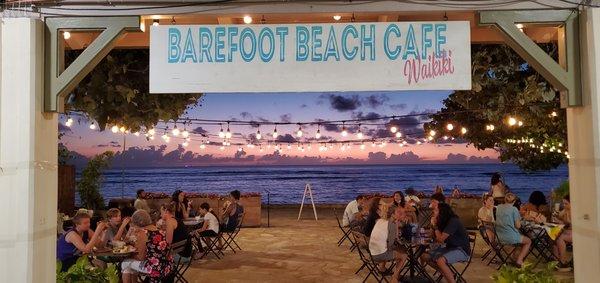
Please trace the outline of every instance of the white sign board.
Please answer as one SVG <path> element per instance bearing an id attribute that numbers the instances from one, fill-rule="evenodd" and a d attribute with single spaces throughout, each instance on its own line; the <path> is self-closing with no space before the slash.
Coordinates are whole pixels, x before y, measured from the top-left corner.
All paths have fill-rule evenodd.
<path id="1" fill-rule="evenodd" d="M 257 25 L 192 25 L 152 26 L 150 37 L 150 93 L 243 92 L 293 92 L 395 90 L 462 90 L 471 88 L 470 26 L 468 21 L 446 21 L 438 22 L 341 23 L 331 24 Z"/>

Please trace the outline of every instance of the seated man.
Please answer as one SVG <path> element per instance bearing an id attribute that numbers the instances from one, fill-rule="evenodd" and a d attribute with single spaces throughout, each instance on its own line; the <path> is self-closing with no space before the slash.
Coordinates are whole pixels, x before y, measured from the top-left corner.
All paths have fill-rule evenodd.
<path id="1" fill-rule="evenodd" d="M 422 256 L 422 259 L 435 269 L 441 272 L 446 281 L 451 283 L 455 282 L 453 274 L 448 265 L 458 262 L 464 262 L 468 260 L 470 252 L 470 247 L 468 235 L 466 230 L 456 214 L 454 213 L 449 205 L 445 203 L 439 203 L 435 209 L 438 211 L 434 213 L 437 217 L 435 223 L 438 223 L 434 228 L 434 238 L 435 242 L 440 244 L 445 243 L 445 247 L 434 248 Z"/>
<path id="2" fill-rule="evenodd" d="M 558 271 L 563 272 L 567 272 L 572 270 L 571 266 L 567 262 L 567 243 L 573 243 L 572 234 L 571 218 L 570 201 L 570 195 L 567 194 L 562 200 L 563 206 L 563 210 L 561 210 L 557 218 L 558 222 L 565 225 L 565 226 L 562 232 L 556 240 L 553 248 L 554 254 L 559 260 L 559 264 L 557 266 Z"/>
<path id="3" fill-rule="evenodd" d="M 142 189 L 136 191 L 136 199 L 134 202 L 134 206 L 136 210 L 144 210 L 148 212 L 150 212 L 150 209 L 145 199 L 144 198 L 146 194 L 144 190 Z"/>
<path id="4" fill-rule="evenodd" d="M 88 213 L 80 212 L 73 217 L 74 228 L 67 231 L 58 238 L 57 243 L 57 259 L 62 262 L 62 272 L 67 271 L 77 260 L 82 254 L 90 253 L 95 246 L 99 243 L 100 237 L 103 231 L 106 227 L 106 224 L 102 222 L 98 223 L 97 227 L 95 231 L 90 228 L 91 217 Z"/>
<path id="5" fill-rule="evenodd" d="M 362 195 L 358 195 L 355 200 L 352 201 L 346 206 L 342 220 L 342 226 L 347 227 L 351 225 L 356 219 L 358 216 L 359 218 L 360 211 L 359 206 L 360 208 L 363 204 L 365 197 Z"/>

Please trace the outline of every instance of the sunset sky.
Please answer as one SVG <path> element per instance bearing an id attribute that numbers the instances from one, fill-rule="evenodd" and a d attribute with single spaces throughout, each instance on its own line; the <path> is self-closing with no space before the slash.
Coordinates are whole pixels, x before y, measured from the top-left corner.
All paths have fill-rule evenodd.
<path id="1" fill-rule="evenodd" d="M 465 144 L 410 144 L 401 148 L 398 144 L 389 143 L 384 147 L 371 147 L 369 142 L 365 150 L 360 150 L 357 144 L 349 150 L 342 151 L 339 147 L 323 152 L 318 150 L 318 145 L 312 145 L 311 150 L 299 151 L 295 145 L 290 149 L 283 147 L 282 153 L 274 153 L 274 147 L 268 148 L 264 145 L 261 153 L 258 147 L 252 148 L 243 147 L 243 152 L 238 152 L 238 146 L 232 146 L 222 150 L 216 144 L 200 150 L 200 136 L 193 135 L 192 140 L 187 147 L 181 147 L 182 139 L 173 138 L 166 144 L 160 137 L 163 131 L 157 131 L 154 141 L 148 141 L 142 134 L 138 137 L 128 133 L 126 140 L 128 151 L 127 165 L 136 166 L 152 166 L 200 165 L 223 164 L 241 165 L 264 164 L 296 164 L 331 163 L 350 164 L 373 163 L 422 163 L 443 162 L 454 163 L 477 162 L 495 162 L 498 154 L 492 150 L 480 151 Z M 448 96 L 449 91 L 412 91 L 404 92 L 294 93 L 250 93 L 205 94 L 200 105 L 189 110 L 187 117 L 207 119 L 240 120 L 287 122 L 306 122 L 320 120 L 340 120 L 371 116 L 389 116 L 438 111 L 442 106 L 442 100 Z M 109 129 L 103 132 L 89 129 L 89 122 L 74 117 L 75 123 L 69 128 L 64 126 L 65 117 L 61 117 L 59 129 L 66 134 L 60 141 L 71 150 L 89 157 L 107 150 L 121 151 L 123 144 L 123 134 L 113 134 Z M 402 118 L 401 132 L 422 134 L 422 123 L 426 121 L 417 117 Z M 249 126 L 230 126 L 234 135 L 232 142 L 243 142 L 258 130 Z M 278 126 L 277 130 L 284 140 L 293 138 L 299 126 Z M 322 135 L 337 140 L 344 140 L 338 129 L 320 127 Z M 187 130 L 207 131 L 209 135 L 218 135 L 220 126 L 202 125 L 202 129 L 197 129 L 198 125 L 194 125 Z M 376 126 L 363 126 L 363 132 L 368 139 L 382 133 Z M 303 127 L 304 134 L 302 140 L 315 137 L 316 127 Z M 273 126 L 260 126 L 261 133 L 265 137 L 273 131 Z M 350 135 L 346 139 L 354 139 L 354 135 Z M 217 143 L 217 137 L 210 140 Z M 157 127 L 164 128 L 164 124 Z"/>

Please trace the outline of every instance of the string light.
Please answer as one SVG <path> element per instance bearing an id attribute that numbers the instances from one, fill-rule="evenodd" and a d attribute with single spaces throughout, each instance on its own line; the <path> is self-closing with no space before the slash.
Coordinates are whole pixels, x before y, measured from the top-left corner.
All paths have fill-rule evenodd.
<path id="1" fill-rule="evenodd" d="M 120 132 L 124 133 L 126 130 L 127 129 L 123 126 L 122 125 L 119 129 Z"/>
<path id="2" fill-rule="evenodd" d="M 136 131 L 137 132 L 134 132 L 135 137 L 136 136 L 139 136 L 140 134 L 140 133 Z"/>
<path id="3" fill-rule="evenodd" d="M 315 135 L 315 137 L 317 140 L 321 138 L 320 128 L 320 124 L 319 123 L 317 131 Z"/>
<path id="4" fill-rule="evenodd" d="M 274 130 L 272 135 L 275 140 L 278 136 L 278 134 L 276 126 L 275 125 Z"/>
<path id="5" fill-rule="evenodd" d="M 67 31 L 63 32 L 63 38 L 66 40 L 70 39 L 71 35 L 71 33 Z"/>
<path id="6" fill-rule="evenodd" d="M 363 150 L 364 150 L 366 146 L 365 147 L 364 141 L 362 144 L 361 142 L 360 149 Z"/>
<path id="7" fill-rule="evenodd" d="M 175 125 L 172 131 L 173 136 L 177 137 L 180 133 L 180 131 L 177 127 L 177 125 Z"/>
<path id="8" fill-rule="evenodd" d="M 159 26 L 160 25 L 159 20 L 160 19 L 153 19 L 153 21 L 152 25 L 155 26 Z"/>
<path id="9" fill-rule="evenodd" d="M 436 133 L 437 134 L 435 130 L 430 130 L 429 135 L 431 137 L 435 137 Z"/>
<path id="10" fill-rule="evenodd" d="M 556 111 L 552 111 L 550 115 L 550 117 L 557 117 L 558 115 Z"/>
<path id="11" fill-rule="evenodd" d="M 89 127 L 91 130 L 95 130 L 96 128 L 96 127 L 95 123 L 91 123 L 89 126 Z"/>
<path id="12" fill-rule="evenodd" d="M 65 124 L 67 127 L 71 127 L 71 126 L 73 123 L 73 119 L 69 117 L 65 123 Z"/>
<path id="13" fill-rule="evenodd" d="M 201 150 L 204 150 L 206 147 L 207 146 L 203 143 L 199 146 Z"/>
<path id="14" fill-rule="evenodd" d="M 149 129 L 148 132 L 148 134 L 152 136 L 155 135 L 155 130 L 153 129 Z"/>
<path id="15" fill-rule="evenodd" d="M 296 133 L 297 137 L 302 137 L 303 133 L 301 125 L 299 125 L 299 128 L 297 132 Z"/>
<path id="16" fill-rule="evenodd" d="M 402 136 L 403 135 L 399 132 L 396 132 L 395 136 L 397 137 L 395 138 L 401 138 Z"/>
<path id="17" fill-rule="evenodd" d="M 246 24 L 251 24 L 253 20 L 251 16 L 247 15 L 243 17 L 243 22 Z"/>
<path id="18" fill-rule="evenodd" d="M 452 123 L 448 123 L 446 126 L 446 128 L 448 131 L 452 131 L 454 129 L 454 125 Z"/>
<path id="19" fill-rule="evenodd" d="M 119 127 L 115 125 L 111 127 L 111 132 L 113 133 L 117 133 L 119 131 Z"/>
<path id="20" fill-rule="evenodd" d="M 343 124 L 341 134 L 344 138 L 345 137 L 349 134 L 348 133 L 345 126 L 345 122 L 343 122 Z"/>
<path id="21" fill-rule="evenodd" d="M 186 147 L 190 144 L 186 141 L 182 143 L 183 148 L 184 147 Z"/>
<path id="22" fill-rule="evenodd" d="M 492 124 L 488 124 L 490 125 L 486 125 L 486 130 L 490 131 L 494 131 L 495 130 L 495 126 Z"/>
<path id="23" fill-rule="evenodd" d="M 260 127 L 257 131 L 256 135 L 255 136 L 257 140 L 259 140 L 263 137 L 262 136 L 260 132 Z"/>
<path id="24" fill-rule="evenodd" d="M 360 140 L 362 140 L 364 136 L 361 130 L 361 126 L 359 123 L 358 127 L 357 138 Z"/>
<path id="25" fill-rule="evenodd" d="M 510 126 L 514 126 L 518 123 L 517 119 L 513 117 L 509 117 L 507 121 L 508 121 L 508 125 Z"/>
<path id="26" fill-rule="evenodd" d="M 334 15 L 333 18 L 336 22 L 337 21 L 341 20 L 342 16 L 340 15 Z"/>
<path id="27" fill-rule="evenodd" d="M 229 121 L 227 124 L 227 130 L 225 134 L 225 138 L 230 139 L 232 136 L 232 134 L 229 127 Z"/>
<path id="28" fill-rule="evenodd" d="M 225 138 L 225 133 L 224 133 L 222 125 L 221 126 L 220 131 L 218 135 L 220 139 L 221 138 Z"/>
<path id="29" fill-rule="evenodd" d="M 182 137 L 187 138 L 189 137 L 189 133 L 185 127 L 183 132 L 181 132 L 182 136 Z"/>
<path id="30" fill-rule="evenodd" d="M 463 127 L 461 129 L 461 134 L 463 134 L 463 135 L 467 133 L 467 128 Z"/>
<path id="31" fill-rule="evenodd" d="M 398 130 L 399 129 L 395 126 L 391 126 L 390 130 L 392 134 L 393 133 L 396 133 Z"/>

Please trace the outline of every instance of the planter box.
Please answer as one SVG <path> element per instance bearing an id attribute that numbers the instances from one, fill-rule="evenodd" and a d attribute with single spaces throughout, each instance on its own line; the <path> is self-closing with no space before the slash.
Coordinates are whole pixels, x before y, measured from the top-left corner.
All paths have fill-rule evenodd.
<path id="1" fill-rule="evenodd" d="M 160 211 L 160 207 L 164 204 L 167 204 L 171 202 L 171 198 L 158 198 L 156 199 L 146 199 L 146 202 L 151 210 L 154 211 Z"/>
<path id="2" fill-rule="evenodd" d="M 261 207 L 262 205 L 261 200 L 261 196 L 253 196 L 249 197 L 240 197 L 240 204 L 244 207 L 245 217 L 244 215 L 243 227 L 261 227 Z"/>
<path id="3" fill-rule="evenodd" d="M 482 207 L 482 203 L 481 199 L 477 198 L 449 199 L 446 201 L 450 204 L 454 211 L 459 217 L 461 221 L 466 228 L 474 228 L 478 226 L 477 216 L 478 210 Z"/>

